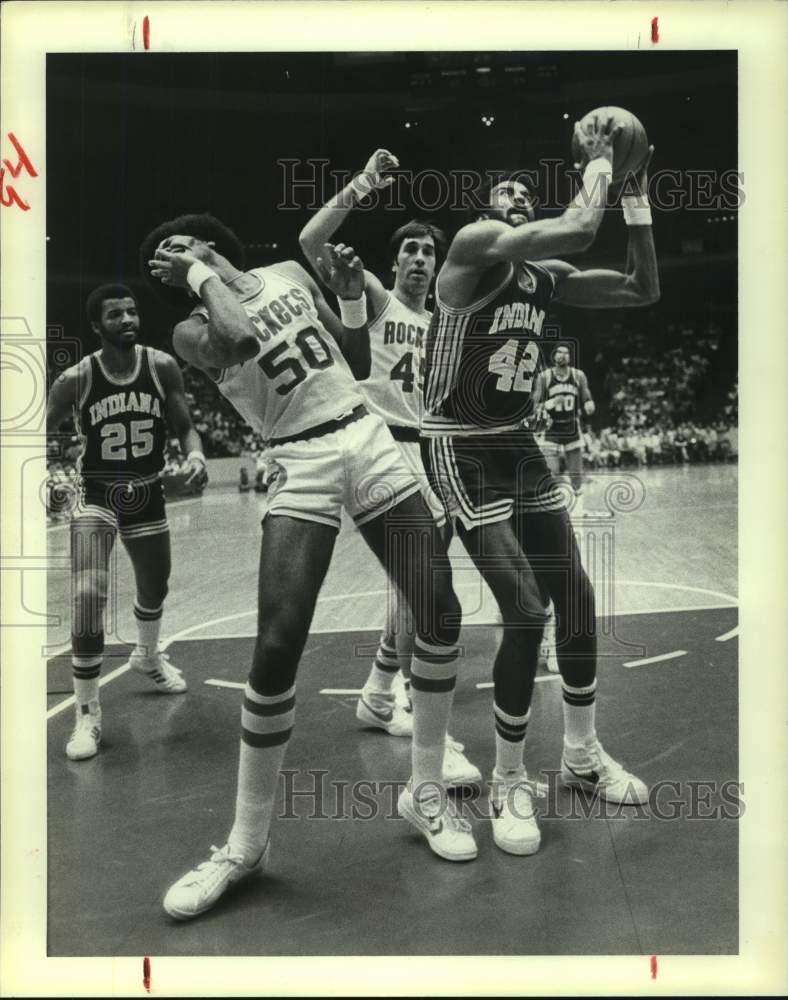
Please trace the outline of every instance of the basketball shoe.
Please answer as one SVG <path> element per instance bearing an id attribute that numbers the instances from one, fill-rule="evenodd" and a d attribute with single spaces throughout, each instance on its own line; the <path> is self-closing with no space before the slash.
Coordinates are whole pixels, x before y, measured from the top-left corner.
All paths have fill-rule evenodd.
<path id="1" fill-rule="evenodd" d="M 417 799 L 413 793 L 410 780 L 399 796 L 397 807 L 400 816 L 405 819 L 426 838 L 431 850 L 439 856 L 450 861 L 463 861 L 476 859 L 478 851 L 472 832 L 470 823 L 461 817 L 459 809 L 450 797 L 436 793 L 423 799 Z"/>
<path id="2" fill-rule="evenodd" d="M 513 855 L 525 856 L 536 853 L 540 845 L 541 837 L 533 804 L 533 797 L 543 794 L 542 786 L 528 778 L 526 770 L 522 768 L 519 772 L 503 774 L 494 768 L 489 799 L 494 843 L 502 850 Z"/>
<path id="3" fill-rule="evenodd" d="M 605 751 L 598 739 L 594 739 L 590 744 L 577 748 L 564 745 L 561 762 L 561 780 L 565 786 L 584 790 L 614 804 L 645 804 L 648 800 L 648 789 L 644 782 L 628 772 Z"/>
<path id="4" fill-rule="evenodd" d="M 413 715 L 398 702 L 396 694 L 392 692 L 383 692 L 363 690 L 356 706 L 356 718 L 365 725 L 381 729 L 393 736 L 410 737 L 413 731 Z"/>
<path id="5" fill-rule="evenodd" d="M 85 705 L 77 705 L 75 725 L 65 749 L 66 755 L 72 760 L 82 760 L 96 756 L 101 739 L 102 725 L 101 709 L 97 700 Z"/>
<path id="6" fill-rule="evenodd" d="M 176 694 L 186 691 L 187 685 L 179 669 L 172 665 L 167 654 L 163 652 L 158 652 L 151 656 L 147 656 L 134 650 L 127 664 L 131 669 L 152 681 L 159 692 L 166 694 Z"/>
<path id="7" fill-rule="evenodd" d="M 212 907 L 231 886 L 245 878 L 261 874 L 269 858 L 270 840 L 257 862 L 250 866 L 245 865 L 242 855 L 233 853 L 229 844 L 220 849 L 212 845 L 210 858 L 183 876 L 169 888 L 163 900 L 163 907 L 170 916 L 180 920 L 186 920 L 200 915 Z"/>

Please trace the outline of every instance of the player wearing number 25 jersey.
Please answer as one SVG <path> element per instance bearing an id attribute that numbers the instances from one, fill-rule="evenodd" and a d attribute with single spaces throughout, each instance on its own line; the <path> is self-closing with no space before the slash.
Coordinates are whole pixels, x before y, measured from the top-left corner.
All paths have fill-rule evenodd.
<path id="1" fill-rule="evenodd" d="M 192 481 L 204 483 L 206 463 L 186 405 L 182 376 L 172 356 L 137 344 L 140 322 L 133 292 L 120 284 L 97 287 L 88 297 L 87 312 L 92 331 L 101 338 L 102 347 L 62 373 L 53 384 L 47 401 L 47 429 L 53 435 L 71 412 L 85 446 L 79 461 L 80 497 L 71 522 L 72 624 L 72 664 L 77 722 L 65 750 L 71 760 L 84 760 L 97 754 L 102 732 L 99 685 L 104 643 L 103 622 L 107 591 L 109 558 L 118 532 L 131 559 L 136 585 L 135 616 L 139 638 L 128 665 L 147 677 L 162 694 L 176 694 L 186 690 L 186 683 L 164 653 L 159 653 L 158 642 L 170 570 L 170 543 L 161 478 L 167 423 L 178 436 L 188 462 Z"/>

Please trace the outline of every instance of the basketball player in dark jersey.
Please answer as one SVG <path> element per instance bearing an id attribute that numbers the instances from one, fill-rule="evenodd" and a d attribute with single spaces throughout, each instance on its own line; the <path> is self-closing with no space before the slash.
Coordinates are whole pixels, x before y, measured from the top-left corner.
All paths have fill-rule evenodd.
<path id="1" fill-rule="evenodd" d="M 570 366 L 570 352 L 567 346 L 559 345 L 552 352 L 553 367 L 545 369 L 538 376 L 534 385 L 533 398 L 533 408 L 543 407 L 549 419 L 542 447 L 550 471 L 557 476 L 560 472 L 562 452 L 575 498 L 571 513 L 580 516 L 584 513 L 582 502 L 583 472 L 583 445 L 581 415 L 591 416 L 595 411 L 595 405 L 590 392 L 586 375 L 582 370 Z"/>
<path id="2" fill-rule="evenodd" d="M 141 323 L 134 294 L 124 285 L 103 285 L 89 293 L 86 312 L 92 330 L 101 339 L 101 348 L 62 373 L 50 388 L 47 409 L 47 432 L 52 435 L 72 413 L 85 445 L 78 463 L 81 497 L 71 522 L 72 622 L 72 664 L 77 723 L 65 749 L 70 760 L 88 759 L 97 753 L 102 731 L 99 684 L 104 644 L 103 619 L 107 596 L 109 558 L 118 532 L 132 561 L 137 591 L 134 612 L 138 630 L 138 641 L 127 665 L 150 680 L 160 693 L 175 694 L 186 691 L 186 681 L 157 646 L 171 565 L 170 542 L 160 471 L 164 468 L 168 425 L 178 437 L 187 459 L 188 483 L 203 486 L 207 480 L 206 462 L 187 407 L 181 373 L 173 357 L 137 343 Z"/>
<path id="3" fill-rule="evenodd" d="M 525 738 L 547 599 L 555 605 L 559 635 L 559 663 L 563 682 L 565 730 L 561 772 L 564 784 L 588 789 L 611 801 L 643 802 L 647 796 L 646 785 L 628 773 L 603 750 L 595 732 L 596 643 L 594 597 L 561 496 L 533 436 L 522 424 L 530 416 L 533 379 L 540 361 L 540 337 L 551 301 L 586 307 L 640 306 L 657 300 L 659 288 L 644 167 L 636 194 L 623 204 L 628 236 L 628 273 L 603 270 L 580 271 L 555 257 L 586 250 L 592 243 L 605 211 L 617 127 L 611 119 L 575 129 L 584 154 L 583 189 L 560 217 L 536 222 L 529 190 L 517 181 L 500 182 L 485 193 L 477 219 L 456 234 L 436 283 L 436 307 L 428 336 L 423 434 L 432 483 L 457 526 L 464 544 L 492 591 L 504 617 L 503 637 L 494 663 L 496 756 L 491 803 L 494 841 L 503 851 L 523 855 L 538 851 L 540 836 L 530 799 L 535 790 L 524 765 Z"/>

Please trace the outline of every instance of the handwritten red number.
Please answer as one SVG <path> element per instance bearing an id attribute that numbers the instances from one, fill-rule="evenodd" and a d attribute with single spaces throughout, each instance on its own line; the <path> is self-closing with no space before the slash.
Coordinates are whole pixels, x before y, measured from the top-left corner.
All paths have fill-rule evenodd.
<path id="1" fill-rule="evenodd" d="M 14 187 L 4 181 L 7 170 L 13 179 L 18 178 L 23 170 L 31 177 L 38 177 L 37 173 L 24 149 L 13 133 L 8 133 L 8 137 L 17 153 L 17 162 L 13 165 L 7 158 L 2 160 L 3 165 L 0 169 L 0 204 L 5 207 L 10 207 L 15 204 L 23 211 L 29 211 L 30 205 L 23 200 Z"/>

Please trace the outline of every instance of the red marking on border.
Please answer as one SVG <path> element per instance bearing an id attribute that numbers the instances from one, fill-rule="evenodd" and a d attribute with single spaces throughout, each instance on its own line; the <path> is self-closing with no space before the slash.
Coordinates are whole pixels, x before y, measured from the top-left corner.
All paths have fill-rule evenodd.
<path id="1" fill-rule="evenodd" d="M 5 207 L 11 207 L 14 203 L 23 211 L 29 211 L 30 204 L 23 200 L 14 187 L 5 183 L 6 169 L 13 179 L 19 178 L 23 168 L 29 176 L 34 177 L 38 175 L 24 149 L 12 132 L 7 134 L 17 154 L 17 161 L 14 165 L 7 159 L 3 158 L 0 170 L 0 204 Z"/>
<path id="2" fill-rule="evenodd" d="M 149 957 L 145 956 L 143 959 L 143 984 L 146 991 L 150 993 L 151 987 L 151 965 Z"/>
<path id="3" fill-rule="evenodd" d="M 143 19 L 143 44 L 145 51 L 149 50 L 150 44 L 150 21 L 147 15 Z"/>
<path id="4" fill-rule="evenodd" d="M 651 41 L 655 44 L 659 42 L 659 32 L 658 17 L 654 17 L 651 21 Z"/>
<path id="5" fill-rule="evenodd" d="M 658 968 L 657 957 L 653 954 L 650 959 L 651 978 L 656 980 L 657 976 Z"/>

